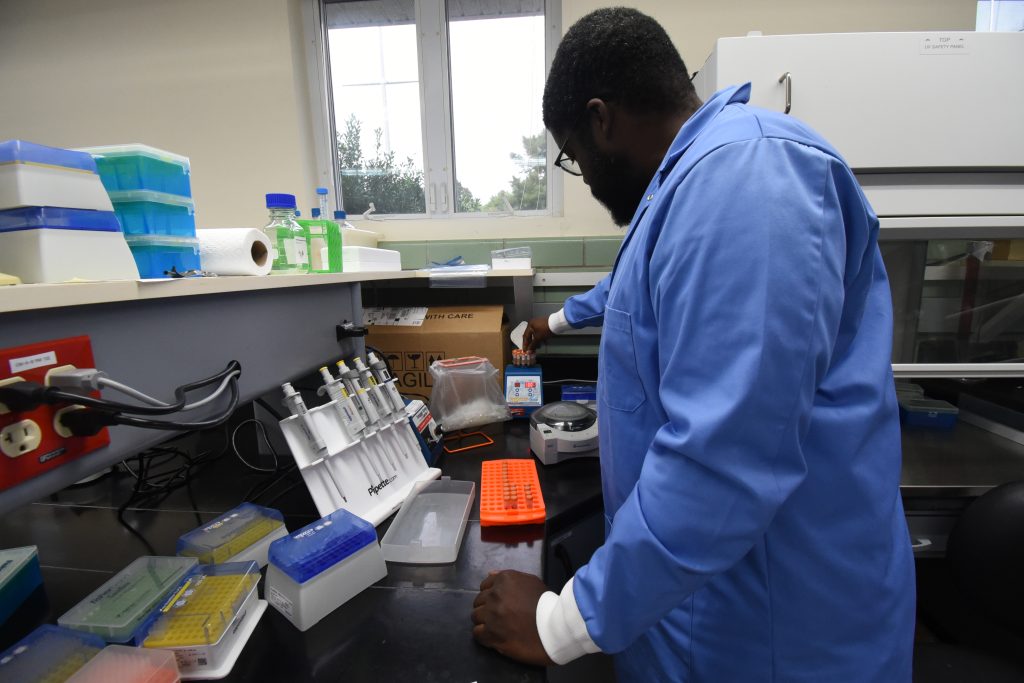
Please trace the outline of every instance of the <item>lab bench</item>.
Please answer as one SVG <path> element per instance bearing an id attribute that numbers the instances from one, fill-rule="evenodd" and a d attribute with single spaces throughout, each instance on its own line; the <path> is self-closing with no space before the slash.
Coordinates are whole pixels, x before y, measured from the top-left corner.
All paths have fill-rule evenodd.
<path id="1" fill-rule="evenodd" d="M 267 610 L 227 681 L 325 681 L 330 680 L 501 681 L 588 680 L 597 683 L 610 673 L 610 661 L 603 655 L 592 655 L 567 667 L 549 670 L 520 665 L 474 643 L 470 611 L 479 586 L 491 569 L 514 569 L 543 576 L 557 590 L 578 564 L 584 563 L 603 532 L 600 474 L 597 459 L 584 459 L 547 467 L 538 464 L 539 479 L 547 510 L 545 525 L 481 528 L 477 497 L 456 563 L 445 565 L 388 565 L 388 576 L 343 605 L 306 632 L 300 632 L 274 609 Z M 251 487 L 269 476 L 248 471 L 229 452 L 198 472 L 191 486 L 197 514 L 185 489 L 179 489 L 157 504 L 127 511 L 126 516 L 152 547 L 148 547 L 117 522 L 117 508 L 130 495 L 134 481 L 129 474 L 110 474 L 92 483 L 66 489 L 0 517 L 0 547 L 38 545 L 44 585 L 0 631 L 0 651 L 42 623 L 55 623 L 59 617 L 141 554 L 173 555 L 178 536 L 238 505 Z M 444 476 L 480 483 L 481 462 L 492 459 L 530 457 L 526 422 L 486 427 L 496 444 L 467 452 L 443 455 L 439 463 Z M 280 510 L 293 531 L 320 517 L 296 472 L 286 477 L 258 501 Z M 390 519 L 376 529 L 382 538 Z"/>

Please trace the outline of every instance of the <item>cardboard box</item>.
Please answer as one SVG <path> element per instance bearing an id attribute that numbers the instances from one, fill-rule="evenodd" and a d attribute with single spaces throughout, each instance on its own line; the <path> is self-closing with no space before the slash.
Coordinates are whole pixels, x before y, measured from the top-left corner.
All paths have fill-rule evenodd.
<path id="1" fill-rule="evenodd" d="M 994 246 L 991 259 L 1003 261 L 1019 261 L 1024 260 L 1024 240 L 1017 239 L 1011 240 L 998 240 L 994 242 Z"/>
<path id="2" fill-rule="evenodd" d="M 503 307 L 499 305 L 486 306 L 430 307 L 421 326 L 371 325 L 365 343 L 383 353 L 397 378 L 401 393 L 420 394 L 429 398 L 432 388 L 432 377 L 429 371 L 430 364 L 436 360 L 475 355 L 485 357 L 499 370 L 501 386 L 504 386 L 504 370 L 511 358 L 511 344 L 508 324 L 503 319 Z"/>

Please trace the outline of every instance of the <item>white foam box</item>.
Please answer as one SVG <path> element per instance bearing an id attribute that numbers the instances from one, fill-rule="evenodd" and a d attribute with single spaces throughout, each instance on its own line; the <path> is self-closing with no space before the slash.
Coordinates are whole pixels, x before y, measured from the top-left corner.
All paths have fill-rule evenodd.
<path id="1" fill-rule="evenodd" d="M 0 164 L 0 210 L 29 206 L 44 206 L 107 211 L 114 209 L 98 175 L 87 171 L 29 163 Z"/>
<path id="2" fill-rule="evenodd" d="M 332 513 L 302 529 L 272 543 L 267 571 L 266 596 L 268 602 L 301 631 L 306 631 L 350 599 L 387 575 L 387 568 L 372 524 L 342 509 Z"/>
<path id="3" fill-rule="evenodd" d="M 18 276 L 25 283 L 56 283 L 74 280 L 134 280 L 139 278 L 139 272 L 122 233 L 84 230 L 35 229 L 0 233 L 0 272 Z"/>
<path id="4" fill-rule="evenodd" d="M 401 255 L 399 251 L 359 246 L 343 246 L 343 272 L 380 272 L 401 271 Z M 343 240 L 348 232 L 343 232 Z"/>

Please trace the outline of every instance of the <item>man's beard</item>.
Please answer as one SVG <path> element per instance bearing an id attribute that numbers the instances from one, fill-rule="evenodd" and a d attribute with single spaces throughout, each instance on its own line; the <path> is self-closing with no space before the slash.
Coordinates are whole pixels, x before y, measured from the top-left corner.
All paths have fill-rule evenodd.
<path id="1" fill-rule="evenodd" d="M 624 158 L 601 154 L 593 150 L 590 163 L 592 169 L 590 187 L 592 195 L 609 210 L 616 225 L 623 227 L 629 224 L 650 183 L 651 178 L 631 166 Z"/>

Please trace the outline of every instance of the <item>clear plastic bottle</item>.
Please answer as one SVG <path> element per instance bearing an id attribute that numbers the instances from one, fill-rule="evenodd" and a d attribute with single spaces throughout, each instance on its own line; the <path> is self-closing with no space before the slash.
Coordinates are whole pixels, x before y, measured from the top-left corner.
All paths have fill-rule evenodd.
<path id="1" fill-rule="evenodd" d="M 343 265 L 341 231 L 336 223 L 322 218 L 320 208 L 311 209 L 312 219 L 297 221 L 307 232 L 309 242 L 310 272 L 317 273 L 329 273 L 342 272 Z"/>
<path id="2" fill-rule="evenodd" d="M 306 230 L 295 220 L 296 206 L 294 195 L 273 193 L 266 195 L 266 206 L 270 212 L 270 222 L 262 229 L 274 247 L 276 253 L 272 266 L 272 273 L 309 273 L 308 238 Z"/>

